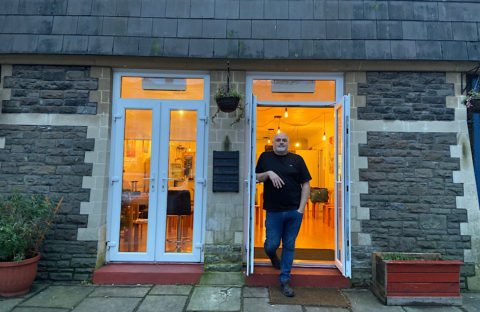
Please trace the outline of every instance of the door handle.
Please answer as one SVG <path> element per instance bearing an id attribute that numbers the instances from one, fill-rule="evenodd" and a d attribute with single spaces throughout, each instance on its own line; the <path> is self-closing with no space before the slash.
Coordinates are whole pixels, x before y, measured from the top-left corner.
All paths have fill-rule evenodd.
<path id="1" fill-rule="evenodd" d="M 151 182 L 150 185 L 150 189 L 152 192 L 155 191 L 155 187 L 154 180 L 155 182 L 155 177 L 151 177 L 149 178 L 143 178 L 143 180 L 149 180 Z"/>
<path id="2" fill-rule="evenodd" d="M 162 191 L 166 190 L 165 189 L 165 187 L 166 181 L 173 180 L 174 180 L 173 178 L 163 177 L 160 179 L 163 181 L 162 186 Z"/>

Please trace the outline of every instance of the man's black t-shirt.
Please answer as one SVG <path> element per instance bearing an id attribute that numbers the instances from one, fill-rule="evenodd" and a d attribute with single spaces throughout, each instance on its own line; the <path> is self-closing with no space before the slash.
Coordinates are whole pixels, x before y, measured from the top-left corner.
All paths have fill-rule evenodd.
<path id="1" fill-rule="evenodd" d="M 302 184 L 312 179 L 302 157 L 298 155 L 290 153 L 282 156 L 277 155 L 273 152 L 263 152 L 259 157 L 256 168 L 256 173 L 262 173 L 270 170 L 276 173 L 285 183 L 282 188 L 278 189 L 274 187 L 270 179 L 267 179 L 264 183 L 264 201 L 263 208 L 269 211 L 282 211 L 295 210 L 299 208 L 301 196 L 301 184 Z"/>

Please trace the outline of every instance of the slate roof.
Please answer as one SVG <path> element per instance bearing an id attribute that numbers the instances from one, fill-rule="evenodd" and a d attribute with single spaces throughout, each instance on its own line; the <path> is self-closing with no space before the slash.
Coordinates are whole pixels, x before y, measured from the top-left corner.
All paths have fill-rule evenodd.
<path id="1" fill-rule="evenodd" d="M 480 61 L 480 0 L 375 1 L 369 0 L 1 0 L 0 19 L 0 53 L 123 55 L 214 58 L 275 59 L 335 59 L 400 60 L 467 60 Z"/>

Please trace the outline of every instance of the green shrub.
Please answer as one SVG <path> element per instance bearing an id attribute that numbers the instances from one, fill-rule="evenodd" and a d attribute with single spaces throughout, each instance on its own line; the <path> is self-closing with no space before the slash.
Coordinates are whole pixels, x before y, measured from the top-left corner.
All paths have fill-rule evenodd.
<path id="1" fill-rule="evenodd" d="M 63 199 L 55 203 L 48 198 L 40 195 L 27 195 L 21 194 L 17 191 L 5 197 L 0 197 L 0 261 L 20 261 L 36 255 L 42 242 L 53 221 Z"/>
<path id="2" fill-rule="evenodd" d="M 215 100 L 218 100 L 219 98 L 228 97 L 236 97 L 240 99 L 240 101 L 243 97 L 243 95 L 235 89 L 230 89 L 227 93 L 227 88 L 225 87 L 223 87 L 218 89 L 214 96 Z"/>
<path id="3" fill-rule="evenodd" d="M 413 256 L 415 255 L 400 253 L 389 253 L 381 255 L 381 259 L 384 260 L 424 260 L 419 257 Z"/>

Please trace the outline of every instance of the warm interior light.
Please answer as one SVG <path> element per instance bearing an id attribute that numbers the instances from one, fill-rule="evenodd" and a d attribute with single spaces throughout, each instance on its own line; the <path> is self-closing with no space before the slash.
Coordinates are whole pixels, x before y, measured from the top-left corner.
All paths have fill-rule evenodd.
<path id="1" fill-rule="evenodd" d="M 323 138 L 322 138 L 324 142 L 326 140 L 325 127 L 325 113 L 323 114 L 324 120 L 324 128 L 323 126 L 324 130 Z"/>
<path id="2" fill-rule="evenodd" d="M 278 127 L 277 131 L 277 135 L 278 134 L 281 132 L 280 127 Z"/>
<path id="3" fill-rule="evenodd" d="M 288 112 L 286 107 L 285 110 L 284 117 L 287 118 L 288 116 Z"/>
<path id="4" fill-rule="evenodd" d="M 268 142 L 269 145 L 271 142 L 270 137 L 267 142 Z"/>
<path id="5" fill-rule="evenodd" d="M 297 147 L 301 146 L 300 145 L 300 143 L 298 142 L 294 145 Z"/>
<path id="6" fill-rule="evenodd" d="M 180 115 L 183 115 L 183 110 L 181 110 L 179 111 Z"/>

